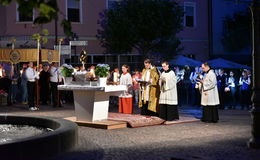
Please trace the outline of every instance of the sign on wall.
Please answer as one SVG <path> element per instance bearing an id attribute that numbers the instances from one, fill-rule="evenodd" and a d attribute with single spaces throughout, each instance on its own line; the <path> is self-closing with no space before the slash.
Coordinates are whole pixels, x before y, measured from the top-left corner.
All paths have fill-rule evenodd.
<path id="1" fill-rule="evenodd" d="M 70 46 L 87 46 L 88 45 L 88 41 L 70 41 Z"/>
<path id="2" fill-rule="evenodd" d="M 61 45 L 61 55 L 70 55 L 71 53 L 71 46 L 69 45 Z M 54 50 L 59 50 L 59 45 L 54 45 Z"/>

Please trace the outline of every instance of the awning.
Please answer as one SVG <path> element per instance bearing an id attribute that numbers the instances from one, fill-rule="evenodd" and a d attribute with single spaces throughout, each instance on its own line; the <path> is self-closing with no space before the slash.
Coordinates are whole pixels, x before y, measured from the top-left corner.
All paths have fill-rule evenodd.
<path id="1" fill-rule="evenodd" d="M 251 69 L 251 67 L 237 63 L 227 60 L 220 58 L 216 58 L 218 59 L 215 59 L 208 61 L 209 65 L 213 68 L 220 68 L 235 69 Z"/>
<path id="2" fill-rule="evenodd" d="M 192 67 L 201 66 L 202 62 L 196 60 L 180 55 L 179 56 L 175 56 L 173 60 L 169 61 L 169 64 L 172 66 L 184 66 L 186 65 Z"/>

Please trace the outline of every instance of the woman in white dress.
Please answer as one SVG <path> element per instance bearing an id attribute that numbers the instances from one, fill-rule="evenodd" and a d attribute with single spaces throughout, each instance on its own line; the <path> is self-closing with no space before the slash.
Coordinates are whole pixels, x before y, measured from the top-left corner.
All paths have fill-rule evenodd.
<path id="1" fill-rule="evenodd" d="M 159 117 L 167 121 L 178 120 L 179 118 L 178 110 L 177 105 L 178 105 L 177 94 L 177 89 L 176 82 L 177 84 L 177 79 L 174 72 L 169 67 L 169 63 L 165 61 L 163 62 L 162 63 L 162 67 L 164 71 L 162 73 L 159 80 L 160 88 L 161 89 L 159 102 L 160 110 Z"/>

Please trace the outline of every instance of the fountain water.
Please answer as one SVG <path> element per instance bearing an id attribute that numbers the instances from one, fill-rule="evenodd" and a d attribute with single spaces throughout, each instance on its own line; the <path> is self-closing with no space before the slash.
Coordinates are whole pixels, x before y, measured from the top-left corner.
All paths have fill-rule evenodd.
<path id="1" fill-rule="evenodd" d="M 70 150 L 77 144 L 77 126 L 75 123 L 65 120 L 56 118 L 36 117 L 24 116 L 4 115 L 0 115 L 0 133 L 1 134 L 0 139 L 0 151 L 1 159 L 30 160 L 41 159 L 45 159 Z"/>

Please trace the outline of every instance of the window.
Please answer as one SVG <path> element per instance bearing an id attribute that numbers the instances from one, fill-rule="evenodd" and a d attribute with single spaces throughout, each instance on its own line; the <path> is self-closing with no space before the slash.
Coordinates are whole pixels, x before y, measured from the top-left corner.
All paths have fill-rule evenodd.
<path id="1" fill-rule="evenodd" d="M 81 7 L 82 9 L 81 5 L 82 7 L 81 2 L 83 1 L 79 0 L 80 1 L 72 0 L 67 0 L 67 19 L 71 22 L 81 22 Z"/>
<path id="2" fill-rule="evenodd" d="M 184 26 L 189 27 L 195 27 L 196 25 L 196 4 L 193 2 L 184 2 Z"/>
<path id="3" fill-rule="evenodd" d="M 105 56 L 94 56 L 94 63 L 98 64 L 99 63 L 104 63 L 105 61 Z"/>
<path id="4" fill-rule="evenodd" d="M 16 9 L 16 14 L 17 12 L 16 17 L 17 22 L 32 22 L 34 18 L 33 16 L 34 14 L 33 15 L 33 10 L 31 11 L 32 13 L 31 15 L 26 15 L 19 13 L 18 8 L 19 7 L 17 4 Z"/>
<path id="5" fill-rule="evenodd" d="M 123 0 L 107 0 L 107 9 L 113 9 L 116 2 L 119 2 Z"/>

